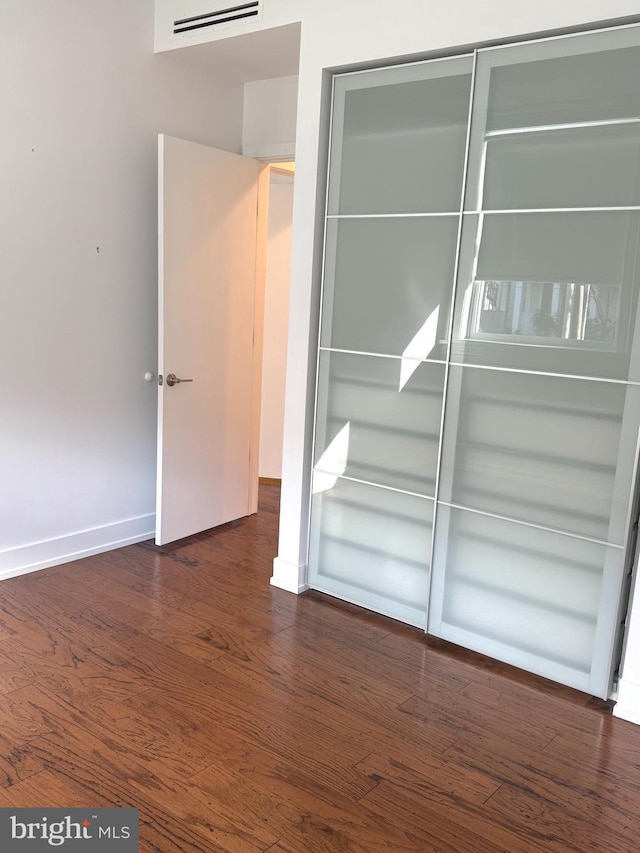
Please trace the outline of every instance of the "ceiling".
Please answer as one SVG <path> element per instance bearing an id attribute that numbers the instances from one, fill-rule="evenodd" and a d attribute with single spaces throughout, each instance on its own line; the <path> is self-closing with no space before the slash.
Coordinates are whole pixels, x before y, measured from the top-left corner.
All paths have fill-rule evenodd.
<path id="1" fill-rule="evenodd" d="M 198 67 L 203 70 L 223 74 L 235 82 L 245 82 L 294 75 L 298 74 L 300 46 L 300 23 L 260 31 L 236 35 L 202 44 L 182 47 L 165 54 Z"/>

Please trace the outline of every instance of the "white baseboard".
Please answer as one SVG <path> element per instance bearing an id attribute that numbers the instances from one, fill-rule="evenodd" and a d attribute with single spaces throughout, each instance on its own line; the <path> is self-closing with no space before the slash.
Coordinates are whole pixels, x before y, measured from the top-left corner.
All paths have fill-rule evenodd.
<path id="1" fill-rule="evenodd" d="M 311 588 L 306 581 L 307 573 L 307 568 L 306 564 L 293 564 L 276 557 L 273 562 L 273 575 L 270 580 L 271 585 L 295 594 L 299 594 Z"/>
<path id="2" fill-rule="evenodd" d="M 25 574 L 72 561 L 152 538 L 155 534 L 155 514 L 138 517 L 82 531 L 57 538 L 38 542 L 0 552 L 0 580 Z"/>
<path id="3" fill-rule="evenodd" d="M 617 700 L 613 710 L 613 715 L 619 718 L 636 724 L 640 724 L 640 685 L 621 679 L 619 683 L 618 690 Z"/>

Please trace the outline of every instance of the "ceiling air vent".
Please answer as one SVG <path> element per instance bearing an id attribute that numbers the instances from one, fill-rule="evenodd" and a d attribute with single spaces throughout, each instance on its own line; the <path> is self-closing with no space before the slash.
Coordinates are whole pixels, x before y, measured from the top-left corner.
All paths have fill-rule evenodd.
<path id="1" fill-rule="evenodd" d="M 224 24 L 237 24 L 246 19 L 258 19 L 261 15 L 262 0 L 253 0 L 253 2 L 248 2 L 237 5 L 226 6 L 209 13 L 174 21 L 174 34 L 179 34 L 210 27 L 218 26 Z"/>

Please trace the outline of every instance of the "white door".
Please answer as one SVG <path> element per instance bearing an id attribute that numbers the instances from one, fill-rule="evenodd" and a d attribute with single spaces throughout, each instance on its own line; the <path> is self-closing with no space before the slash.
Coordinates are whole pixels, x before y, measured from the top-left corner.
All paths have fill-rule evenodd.
<path id="1" fill-rule="evenodd" d="M 159 387 L 156 544 L 164 544 L 247 515 L 251 510 L 253 465 L 252 455 L 254 401 L 254 333 L 258 175 L 258 162 L 234 154 L 165 135 L 159 135 L 159 373 L 163 378 Z M 172 384 L 171 374 L 183 381 Z"/>

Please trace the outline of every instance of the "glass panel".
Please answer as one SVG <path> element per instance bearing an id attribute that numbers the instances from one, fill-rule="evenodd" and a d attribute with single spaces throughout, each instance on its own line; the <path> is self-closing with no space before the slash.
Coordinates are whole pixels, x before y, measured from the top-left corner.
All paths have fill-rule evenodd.
<path id="1" fill-rule="evenodd" d="M 450 371 L 440 494 L 442 500 L 491 513 L 623 545 L 632 481 L 632 467 L 640 417 L 640 388 L 619 384 L 452 367 Z"/>
<path id="2" fill-rule="evenodd" d="M 636 85 L 640 74 L 640 29 L 631 29 L 585 35 L 479 52 L 477 64 L 466 202 L 467 209 L 487 209 L 551 207 L 614 206 L 640 203 L 640 179 L 638 142 L 640 130 L 640 88 Z"/>
<path id="3" fill-rule="evenodd" d="M 455 263 L 458 223 L 457 217 L 430 217 L 405 219 L 330 220 L 327 224 L 327 241 L 321 337 L 321 346 L 357 351 L 435 359 L 443 359 L 446 352 L 446 336 Z"/>
<path id="4" fill-rule="evenodd" d="M 619 583 L 622 567 L 622 550 L 456 509 L 439 506 L 430 615 L 430 632 L 497 658 L 583 689 L 588 689 L 596 634 L 603 574 L 609 562 L 616 563 Z"/>
<path id="5" fill-rule="evenodd" d="M 316 467 L 330 474 L 343 475 L 430 496 L 434 494 L 441 417 L 445 365 L 422 363 L 409 359 L 395 359 L 322 352 L 320 358 L 316 436 Z"/>
<path id="6" fill-rule="evenodd" d="M 446 211 L 457 211 L 460 207 L 471 81 L 472 57 L 464 57 L 423 63 L 362 74 L 335 77 L 332 147 L 328 213 L 333 214 L 368 214 Z"/>
<path id="7" fill-rule="evenodd" d="M 638 344 L 634 342 L 640 273 L 640 212 L 593 212 L 521 213 L 466 215 L 463 231 L 452 358 L 456 361 L 540 371 L 620 379 L 640 379 Z"/>
<path id="8" fill-rule="evenodd" d="M 314 493 L 312 501 L 310 564 L 310 582 L 313 588 L 330 593 L 368 608 L 419 626 L 425 625 L 433 502 L 423 498 L 334 478 L 333 485 L 322 476 L 314 478 Z"/>
<path id="9" fill-rule="evenodd" d="M 559 282 L 475 280 L 472 298 L 473 315 L 470 320 L 468 332 L 470 338 L 496 340 L 500 335 L 504 338 L 516 338 L 515 342 L 554 346 L 561 345 L 615 351 L 619 328 L 620 286 Z"/>
<path id="10" fill-rule="evenodd" d="M 566 207 L 596 207 L 640 205 L 640 120 L 629 124 L 519 133 L 515 132 L 487 138 L 484 153 L 484 179 L 481 205 L 482 209 L 524 209 Z"/>

